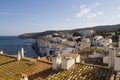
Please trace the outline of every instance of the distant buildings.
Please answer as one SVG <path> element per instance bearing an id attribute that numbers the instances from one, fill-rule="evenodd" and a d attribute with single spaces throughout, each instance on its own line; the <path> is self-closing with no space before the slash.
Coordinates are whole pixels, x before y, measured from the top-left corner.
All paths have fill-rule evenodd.
<path id="1" fill-rule="evenodd" d="M 95 51 L 94 50 L 93 54 L 88 56 L 90 58 L 99 58 L 105 56 L 102 54 L 98 53 Z"/>
<path id="2" fill-rule="evenodd" d="M 82 36 L 88 37 L 93 36 L 93 34 L 96 32 L 92 29 L 87 29 L 89 30 L 82 30 L 78 32 L 81 33 Z"/>
<path id="3" fill-rule="evenodd" d="M 103 39 L 103 37 L 101 36 L 95 36 L 94 35 L 93 40 L 91 44 L 93 46 L 98 46 L 99 44 L 99 40 Z"/>
<path id="4" fill-rule="evenodd" d="M 73 48 L 71 47 L 75 46 L 75 42 L 66 40 L 67 39 L 63 39 L 58 37 L 53 38 L 55 37 L 50 37 L 49 39 L 48 36 L 46 40 L 46 38 L 38 38 L 36 42 L 36 47 L 38 48 L 38 52 L 43 56 L 47 55 L 51 55 L 57 50 L 59 52 L 72 52 L 73 50 Z"/>
<path id="5" fill-rule="evenodd" d="M 90 44 L 93 46 L 110 46 L 108 45 L 112 44 L 112 42 L 113 42 L 111 38 L 104 38 L 101 36 L 95 36 L 93 39 L 92 43 Z"/>

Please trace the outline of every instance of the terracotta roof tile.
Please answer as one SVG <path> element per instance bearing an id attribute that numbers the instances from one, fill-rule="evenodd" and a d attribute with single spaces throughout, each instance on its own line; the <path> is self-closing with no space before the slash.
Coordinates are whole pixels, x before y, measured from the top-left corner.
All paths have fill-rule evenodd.
<path id="1" fill-rule="evenodd" d="M 75 58 L 79 56 L 79 54 L 67 53 L 68 52 L 64 53 L 66 52 L 60 54 L 61 57 L 70 57 Z"/>
<path id="2" fill-rule="evenodd" d="M 90 65 L 84 64 L 75 64 L 75 67 L 70 70 L 65 70 L 61 71 L 56 74 L 56 73 L 52 75 L 47 77 L 46 80 L 89 80 L 87 79 L 92 80 L 109 80 L 112 74 L 112 70 L 111 69 L 99 66 Z"/>
<path id="3" fill-rule="evenodd" d="M 45 79 L 46 76 L 48 76 L 47 73 L 52 70 L 51 68 L 52 64 L 44 61 L 39 61 L 32 59 L 25 58 L 19 61 L 17 61 L 17 58 L 13 56 L 5 55 L 0 55 L 0 80 L 9 80 L 7 79 L 12 80 L 19 80 L 21 76 L 21 74 L 25 74 L 24 73 L 28 75 L 29 79 L 30 80 L 38 79 L 39 80 L 40 78 Z"/>

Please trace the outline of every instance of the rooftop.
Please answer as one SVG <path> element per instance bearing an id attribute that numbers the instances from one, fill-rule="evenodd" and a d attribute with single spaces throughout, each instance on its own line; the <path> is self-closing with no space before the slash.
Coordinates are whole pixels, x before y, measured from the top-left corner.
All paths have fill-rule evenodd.
<path id="1" fill-rule="evenodd" d="M 56 44 L 55 47 L 59 49 L 65 48 L 69 48 L 67 46 L 60 44 Z"/>
<path id="2" fill-rule="evenodd" d="M 29 80 L 45 80 L 43 79 L 50 80 L 57 80 L 57 79 L 61 80 L 68 79 L 66 80 L 71 79 L 71 80 L 75 79 L 77 80 L 79 79 L 84 80 L 82 79 L 88 80 L 86 79 L 97 80 L 109 80 L 110 76 L 111 78 L 112 73 L 112 69 L 110 69 L 106 67 L 99 66 L 90 64 L 76 64 L 68 70 L 54 71 L 52 69 L 52 64 L 47 61 L 45 57 L 41 58 L 39 59 L 41 60 L 37 60 L 32 58 L 26 58 L 26 57 L 23 59 L 19 61 L 18 62 L 15 56 L 12 56 L 4 54 L 0 54 L 0 80 L 19 80 L 21 76 L 21 74 L 25 73 L 26 74 L 28 75 Z M 72 55 L 70 54 L 65 53 L 60 56 L 67 56 L 71 57 L 69 56 L 75 57 L 79 55 L 77 54 Z"/>
<path id="3" fill-rule="evenodd" d="M 52 75 L 48 76 L 46 80 L 89 80 L 87 79 L 92 80 L 109 80 L 112 74 L 112 70 L 108 68 L 100 66 L 91 65 L 85 64 L 75 64 L 75 67 L 70 70 L 63 70 L 59 72 Z"/>
<path id="4" fill-rule="evenodd" d="M 41 43 L 42 43 L 49 46 L 53 45 L 53 44 L 49 42 L 49 41 L 42 38 L 38 38 L 37 40 Z"/>
<path id="5" fill-rule="evenodd" d="M 66 53 L 61 53 L 60 56 L 63 57 L 70 57 L 75 58 L 79 56 L 79 54 Z"/>
<path id="6" fill-rule="evenodd" d="M 47 62 L 41 61 L 39 61 L 35 59 L 29 58 L 25 58 L 19 61 L 18 62 L 15 56 L 12 56 L 3 54 L 1 55 L 0 56 L 0 80 L 9 80 L 7 79 L 12 80 L 19 80 L 21 76 L 22 72 L 23 73 L 27 74 L 30 80 L 34 80 L 37 79 L 39 80 L 39 78 L 41 79 L 45 79 L 46 76 L 48 76 L 46 73 L 51 70 L 52 70 L 51 68 L 52 64 Z"/>
<path id="7" fill-rule="evenodd" d="M 67 48 L 67 46 L 60 44 L 55 44 L 51 42 L 48 40 L 41 38 L 36 39 L 41 43 L 42 43 L 48 46 L 55 46 L 57 48 Z"/>

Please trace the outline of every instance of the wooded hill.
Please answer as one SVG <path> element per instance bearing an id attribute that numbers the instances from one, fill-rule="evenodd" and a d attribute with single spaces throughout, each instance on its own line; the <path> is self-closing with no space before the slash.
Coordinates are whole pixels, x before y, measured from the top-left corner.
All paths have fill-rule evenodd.
<path id="1" fill-rule="evenodd" d="M 19 38 L 23 39 L 30 38 L 36 38 L 36 36 L 44 36 L 50 34 L 56 33 L 59 32 L 63 32 L 64 34 L 64 32 L 68 33 L 72 33 L 77 32 L 83 30 L 87 30 L 92 29 L 96 31 L 96 32 L 107 31 L 114 31 L 115 32 L 120 31 L 120 24 L 116 24 L 118 25 L 104 25 L 92 27 L 81 28 L 77 29 L 69 30 L 54 30 L 42 32 L 30 33 L 26 33 L 19 35 Z"/>

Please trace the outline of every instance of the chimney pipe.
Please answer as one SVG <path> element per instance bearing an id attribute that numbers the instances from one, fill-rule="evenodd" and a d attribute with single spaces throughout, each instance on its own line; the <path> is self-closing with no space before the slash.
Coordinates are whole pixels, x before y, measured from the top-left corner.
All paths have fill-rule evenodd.
<path id="1" fill-rule="evenodd" d="M 0 51 L 0 54 L 3 54 L 3 51 Z"/>
<path id="2" fill-rule="evenodd" d="M 21 76 L 20 80 L 28 80 L 28 75 L 24 73 L 22 73 Z"/>
<path id="3" fill-rule="evenodd" d="M 22 59 L 24 56 L 24 50 L 22 46 L 20 50 L 21 56 Z"/>
<path id="4" fill-rule="evenodd" d="M 18 62 L 20 59 L 21 61 L 21 54 L 18 50 L 17 57 Z"/>

